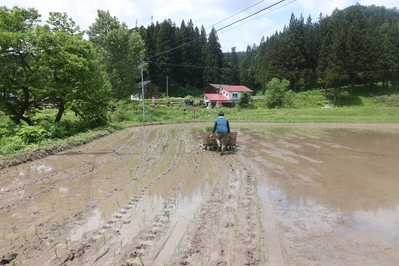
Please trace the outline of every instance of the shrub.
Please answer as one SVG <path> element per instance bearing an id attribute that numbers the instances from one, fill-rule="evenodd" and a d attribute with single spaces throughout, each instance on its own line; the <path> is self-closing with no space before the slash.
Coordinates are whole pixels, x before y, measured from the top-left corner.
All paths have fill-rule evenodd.
<path id="1" fill-rule="evenodd" d="M 17 125 L 14 123 L 10 121 L 8 121 L 1 125 L 0 126 L 0 137 L 5 136 L 11 136 L 15 135 L 15 132 L 17 128 Z"/>
<path id="2" fill-rule="evenodd" d="M 293 105 L 293 101 L 294 93 L 290 90 L 289 89 L 290 82 L 289 81 L 284 79 L 280 81 L 279 79 L 275 78 L 274 78 L 267 84 L 266 99 L 266 106 L 269 108 L 276 108 L 292 107 Z"/>
<path id="3" fill-rule="evenodd" d="M 373 100 L 375 103 L 385 107 L 399 107 L 399 95 L 397 94 L 391 94 L 393 95 L 388 95 L 378 96 L 374 97 Z"/>
<path id="4" fill-rule="evenodd" d="M 68 132 L 65 127 L 64 127 L 60 124 L 47 124 L 43 126 L 46 131 L 46 135 L 48 138 L 55 139 L 62 139 L 69 135 L 72 135 L 74 134 L 74 132 L 70 132 L 70 134 L 68 134 Z"/>
<path id="5" fill-rule="evenodd" d="M 24 142 L 29 144 L 42 141 L 43 140 L 47 137 L 47 132 L 44 127 L 39 125 L 33 126 L 23 125 L 17 130 L 16 135 L 20 137 Z"/>
<path id="6" fill-rule="evenodd" d="M 245 92 L 244 91 L 238 101 L 238 106 L 242 108 L 246 108 L 253 107 L 251 103 L 250 104 L 251 97 L 249 93 Z"/>
<path id="7" fill-rule="evenodd" d="M 194 101 L 195 102 L 193 97 L 191 96 L 186 96 L 184 99 L 184 103 L 187 105 L 194 105 Z"/>
<path id="8" fill-rule="evenodd" d="M 27 146 L 26 145 L 20 136 L 15 136 L 11 137 L 0 137 L 0 145 L 1 147 L 0 152 L 0 156 L 2 156 L 14 153 L 23 149 Z"/>
<path id="9" fill-rule="evenodd" d="M 314 90 L 312 91 L 308 91 L 297 93 L 296 93 L 294 98 L 293 101 L 295 107 L 302 108 L 322 107 L 326 104 L 330 104 L 324 93 L 318 90 Z"/>

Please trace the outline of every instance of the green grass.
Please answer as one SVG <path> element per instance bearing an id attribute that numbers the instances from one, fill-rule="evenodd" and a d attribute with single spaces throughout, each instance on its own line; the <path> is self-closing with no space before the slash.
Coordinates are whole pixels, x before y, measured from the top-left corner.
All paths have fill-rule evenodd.
<path id="1" fill-rule="evenodd" d="M 317 108 L 295 109 L 294 108 L 286 109 L 275 109 L 257 108 L 259 109 L 216 108 L 211 110 L 205 109 L 198 109 L 195 113 L 192 111 L 185 111 L 173 109 L 165 110 L 161 113 L 155 110 L 146 110 L 147 123 L 165 122 L 169 122 L 173 123 L 177 122 L 198 121 L 211 121 L 217 118 L 217 114 L 222 109 L 225 113 L 225 117 L 232 121 L 240 121 L 277 122 L 275 123 L 288 122 L 295 123 L 302 122 L 316 123 L 325 122 L 348 122 L 352 123 L 357 122 L 380 123 L 395 123 L 399 122 L 399 108 L 391 107 L 346 107 L 324 108 Z M 142 112 L 136 112 L 135 116 L 142 116 Z M 169 115 L 166 118 L 163 114 L 169 111 Z"/>
<path id="2" fill-rule="evenodd" d="M 248 121 L 260 121 L 281 123 L 279 122 L 302 123 L 307 122 L 311 123 L 332 122 L 354 123 L 358 122 L 377 123 L 395 123 L 399 122 L 399 108 L 391 108 L 387 107 L 383 108 L 367 107 L 344 107 L 340 108 L 317 108 L 295 109 L 271 109 L 245 110 L 239 115 L 234 116 L 229 120 Z"/>
<path id="3" fill-rule="evenodd" d="M 169 99 L 157 99 L 153 105 L 151 100 L 146 100 L 145 123 L 173 123 L 199 121 L 214 121 L 217 117 L 219 111 L 223 110 L 229 121 L 283 123 L 331 123 L 335 122 L 346 123 L 399 123 L 399 97 L 397 93 L 393 92 L 383 95 L 362 94 L 360 93 L 352 95 L 347 91 L 343 92 L 340 99 L 334 104 L 332 94 L 326 94 L 322 91 L 309 91 L 295 94 L 294 104 L 295 108 L 277 109 L 269 109 L 265 107 L 265 98 L 252 98 L 252 109 L 230 108 L 221 108 L 207 109 L 200 106 L 187 106 L 183 104 L 163 105 L 168 101 L 180 102 L 183 98 Z M 77 146 L 88 142 L 100 136 L 109 134 L 126 126 L 143 125 L 142 101 L 124 101 L 111 103 L 116 107 L 114 111 L 108 113 L 109 124 L 102 127 L 96 128 L 78 119 L 68 111 L 60 124 L 54 125 L 53 120 L 58 110 L 45 110 L 34 118 L 35 126 L 31 127 L 14 125 L 9 119 L 0 113 L 0 168 L 4 166 L 3 161 L 9 160 L 25 151 L 37 149 L 36 154 L 47 150 L 58 151 L 64 149 L 66 143 Z M 320 108 L 326 104 L 333 106 L 333 108 Z M 25 157 L 22 162 L 33 158 Z"/>

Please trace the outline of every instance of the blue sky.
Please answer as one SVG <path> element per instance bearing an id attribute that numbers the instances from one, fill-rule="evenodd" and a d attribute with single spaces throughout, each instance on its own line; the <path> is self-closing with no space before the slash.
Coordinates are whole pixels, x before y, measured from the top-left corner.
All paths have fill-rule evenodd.
<path id="1" fill-rule="evenodd" d="M 22 7 L 32 7 L 38 9 L 44 22 L 47 18 L 49 12 L 64 12 L 76 22 L 82 30 L 86 30 L 94 21 L 97 16 L 97 10 L 107 10 L 121 21 L 126 23 L 129 27 L 140 26 L 148 26 L 152 20 L 160 22 L 170 18 L 179 27 L 183 19 L 188 22 L 191 18 L 195 26 L 199 27 L 203 25 L 208 33 L 213 25 L 217 30 L 280 1 L 278 0 L 198 0 L 194 1 L 186 0 L 174 0 L 170 1 L 160 0 L 85 0 L 71 0 L 67 1 L 47 0 L 2 0 L 0 5 L 4 5 L 10 8 L 16 5 Z M 317 21 L 320 13 L 324 15 L 330 15 L 335 8 L 342 9 L 357 3 L 367 6 L 371 5 L 384 6 L 388 8 L 398 7 L 397 0 L 381 0 L 377 2 L 373 0 L 286 0 L 271 8 L 259 13 L 248 19 L 218 31 L 218 35 L 223 51 L 230 51 L 233 46 L 238 51 L 245 51 L 248 45 L 259 44 L 262 36 L 266 37 L 272 35 L 276 30 L 281 31 L 289 22 L 292 13 L 298 18 L 301 14 L 305 19 L 310 15 L 313 21 Z M 253 7 L 225 21 L 225 19 L 253 5 Z M 216 25 L 219 21 L 224 21 Z"/>

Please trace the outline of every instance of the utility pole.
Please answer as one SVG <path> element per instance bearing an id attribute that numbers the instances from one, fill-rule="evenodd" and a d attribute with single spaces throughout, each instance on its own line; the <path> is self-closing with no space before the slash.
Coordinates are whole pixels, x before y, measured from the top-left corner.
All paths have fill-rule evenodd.
<path id="1" fill-rule="evenodd" d="M 166 91 L 167 95 L 166 96 L 168 101 L 168 75 L 166 78 Z"/>
<path id="2" fill-rule="evenodd" d="M 143 123 L 146 122 L 146 117 L 145 102 L 144 91 L 143 74 L 143 66 L 142 55 L 140 55 L 141 74 L 142 93 L 143 110 Z"/>

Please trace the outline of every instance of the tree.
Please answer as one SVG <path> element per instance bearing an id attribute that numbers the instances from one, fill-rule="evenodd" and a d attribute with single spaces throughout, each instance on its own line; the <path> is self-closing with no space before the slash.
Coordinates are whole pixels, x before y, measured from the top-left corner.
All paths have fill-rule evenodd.
<path id="1" fill-rule="evenodd" d="M 180 71 L 179 73 L 180 79 L 182 83 L 189 87 L 195 87 L 199 84 L 201 79 L 198 77 L 199 73 L 203 73 L 195 66 L 202 66 L 202 52 L 203 48 L 201 42 L 200 34 L 198 28 L 195 28 L 191 19 L 185 26 L 183 21 L 181 27 L 181 28 L 177 30 L 180 34 L 179 45 L 183 46 L 178 50 L 181 50 L 181 54 L 180 58 L 176 56 L 176 61 L 181 60 L 180 64 L 184 65 L 183 74 L 182 76 Z"/>
<path id="2" fill-rule="evenodd" d="M 239 107 L 244 108 L 248 108 L 250 105 L 251 95 L 247 92 L 243 92 L 241 96 L 238 101 L 238 103 Z"/>
<path id="3" fill-rule="evenodd" d="M 218 41 L 218 37 L 215 29 L 213 27 L 208 38 L 208 42 L 205 49 L 205 68 L 203 76 L 204 84 L 213 83 L 220 83 L 221 79 L 220 70 L 222 68 L 223 54 L 221 50 L 221 47 Z"/>
<path id="4" fill-rule="evenodd" d="M 399 70 L 398 72 L 399 66 L 399 20 L 394 18 L 392 25 L 385 35 L 384 39 L 384 43 L 383 48 L 384 46 L 383 59 L 383 69 L 388 70 L 384 73 L 386 77 L 385 78 L 395 83 L 396 90 L 399 90 Z"/>
<path id="5" fill-rule="evenodd" d="M 30 44 L 35 36 L 34 32 L 35 28 L 35 23 L 39 21 L 40 16 L 37 10 L 32 8 L 26 9 L 15 7 L 11 9 L 4 7 L 0 7 L 0 87 L 2 88 L 3 100 L 0 106 L 15 124 L 19 124 L 23 121 L 30 125 L 32 124 L 31 118 L 35 113 L 39 104 L 37 94 L 38 90 L 42 85 L 40 76 L 38 72 L 39 65 L 36 57 L 40 50 Z"/>
<path id="6" fill-rule="evenodd" d="M 104 63 L 112 86 L 108 96 L 117 99 L 122 99 L 127 98 L 132 94 L 138 92 L 137 81 L 140 77 L 140 66 L 138 63 L 141 55 L 145 56 L 144 43 L 139 33 L 135 30 L 128 30 L 126 23 L 120 23 L 116 17 L 112 17 L 109 12 L 98 10 L 98 16 L 87 32 L 90 41 L 103 49 L 104 55 Z"/>
<path id="7" fill-rule="evenodd" d="M 300 84 L 305 86 L 313 81 L 317 79 L 316 71 L 317 65 L 317 59 L 321 41 L 318 37 L 318 25 L 313 23 L 311 17 L 309 16 L 305 25 L 304 34 L 304 45 L 305 61 L 304 72 L 302 76 L 303 80 L 303 84 Z"/>
<path id="8" fill-rule="evenodd" d="M 254 57 L 256 54 L 257 47 L 255 45 L 252 47 L 247 45 L 247 49 L 245 55 L 243 59 L 239 61 L 240 77 L 240 84 L 244 85 L 249 88 L 256 92 L 260 89 L 260 86 L 256 83 L 255 78 L 254 72 L 252 69 L 253 65 L 251 64 L 254 59 Z"/>
<path id="9" fill-rule="evenodd" d="M 175 48 L 176 44 L 176 35 L 175 37 L 176 30 L 176 26 L 170 19 L 165 21 L 159 25 L 159 30 L 156 37 L 156 56 L 153 60 L 158 64 L 158 70 L 157 74 L 154 78 L 155 82 L 160 84 L 160 83 L 165 81 L 167 76 L 174 76 L 175 70 L 170 64 L 176 63 L 176 58 L 175 53 L 171 52 L 167 52 L 171 49 Z"/>
<path id="10" fill-rule="evenodd" d="M 236 47 L 232 47 L 230 52 L 226 54 L 228 55 L 224 55 L 223 60 L 224 61 L 223 66 L 224 64 L 223 72 L 222 83 L 227 84 L 235 85 L 239 85 L 240 83 L 240 78 L 238 70 L 238 59 L 236 51 Z"/>
<path id="11" fill-rule="evenodd" d="M 302 16 L 298 19 L 295 18 L 294 14 L 292 14 L 288 30 L 287 31 L 286 40 L 285 44 L 286 44 L 284 53 L 286 57 L 283 62 L 284 62 L 288 71 L 285 75 L 285 78 L 289 80 L 293 90 L 296 91 L 300 86 L 300 79 L 304 76 L 301 72 L 305 70 L 306 66 L 306 62 L 305 55 L 306 54 L 305 47 L 305 29 L 304 20 Z"/>
<path id="12" fill-rule="evenodd" d="M 91 121 L 101 125 L 105 120 L 105 109 L 107 106 L 107 102 L 106 92 L 108 88 L 107 80 L 101 63 L 99 54 L 92 43 L 83 39 L 83 34 L 70 27 L 75 24 L 72 20 L 68 20 L 73 23 L 66 23 L 66 14 L 56 13 L 52 13 L 48 21 L 51 25 L 39 26 L 37 28 L 38 36 L 42 37 L 32 44 L 42 48 L 43 52 L 39 54 L 41 64 L 40 71 L 47 82 L 42 97 L 53 103 L 57 103 L 58 113 L 54 122 L 60 122 L 64 112 L 68 109 L 72 110 L 76 115 L 87 121 Z"/>
<path id="13" fill-rule="evenodd" d="M 293 105 L 293 93 L 289 88 L 290 84 L 289 81 L 284 79 L 280 81 L 279 79 L 275 78 L 274 78 L 267 84 L 266 99 L 266 106 L 269 108 L 278 108 L 289 107 Z"/>
<path id="14" fill-rule="evenodd" d="M 143 28 L 139 31 L 140 35 L 144 41 L 146 54 L 149 58 L 151 58 L 156 55 L 157 51 L 156 50 L 156 37 L 158 33 L 159 29 L 159 24 L 154 25 L 154 23 L 151 23 L 148 27 L 147 29 Z M 145 74 L 147 79 L 152 80 L 158 75 L 158 70 L 159 68 L 157 64 L 150 64 L 149 63 L 147 71 L 148 70 Z"/>
<path id="15" fill-rule="evenodd" d="M 36 10 L 15 7 L 11 9 L 1 8 L 0 15 L 1 22 L 0 39 L 0 65 L 1 85 L 6 95 L 13 95 L 13 97 L 7 97 L 6 101 L 1 106 L 15 123 L 20 124 L 23 120 L 29 125 L 33 124 L 32 118 L 35 113 L 41 111 L 44 99 L 58 105 L 58 113 L 54 121 L 59 123 L 65 110 L 70 109 L 81 118 L 89 122 L 103 123 L 105 119 L 105 109 L 108 103 L 102 92 L 106 87 L 107 82 L 102 72 L 97 51 L 91 43 L 83 39 L 83 33 L 78 32 L 73 21 L 68 19 L 65 14 L 57 13 L 52 13 L 48 22 L 53 25 L 35 25 L 39 16 Z"/>

